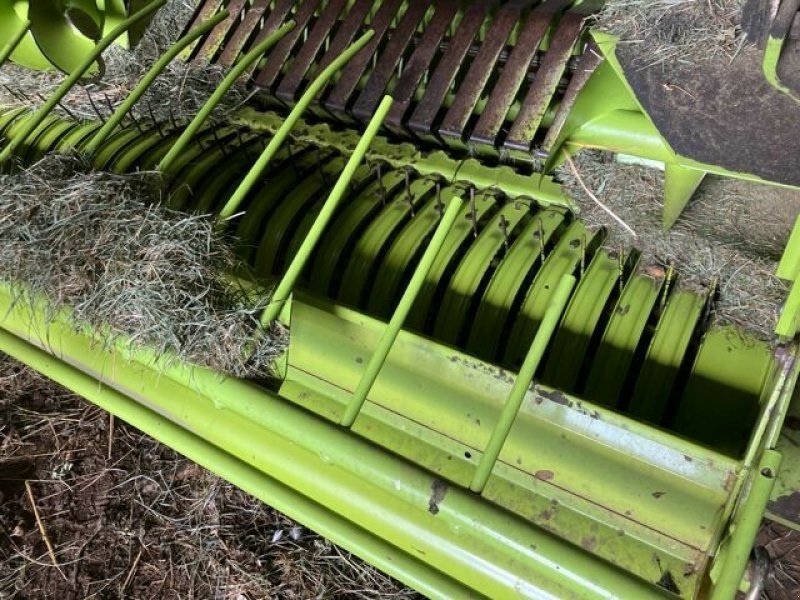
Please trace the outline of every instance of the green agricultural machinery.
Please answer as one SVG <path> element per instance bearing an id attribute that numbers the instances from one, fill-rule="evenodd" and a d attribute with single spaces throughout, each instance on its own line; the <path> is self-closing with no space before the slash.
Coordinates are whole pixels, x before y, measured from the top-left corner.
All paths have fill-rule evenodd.
<path id="1" fill-rule="evenodd" d="M 0 2 L 0 58 L 35 68 L 58 68 L 68 73 L 62 85 L 37 109 L 6 107 L 0 113 L 0 160 L 6 169 L 22 168 L 47 153 L 80 153 L 98 172 L 156 171 L 171 209 L 213 215 L 255 275 L 243 284 L 272 290 L 259 321 L 265 334 L 276 321 L 288 329 L 288 345 L 271 378 L 246 381 L 126 344 L 98 346 L 92 330 L 75 326 L 68 311 L 54 317 L 37 301 L 18 302 L 10 282 L 0 284 L 0 349 L 139 428 L 431 598 L 734 598 L 738 590 L 756 598 L 763 584 L 766 562 L 752 546 L 763 516 L 800 528 L 798 457 L 792 400 L 798 373 L 800 233 L 792 234 L 777 273 L 791 287 L 770 342 L 708 317 L 723 288 L 702 293 L 674 286 L 675 274 L 644 269 L 635 248 L 609 248 L 605 230 L 589 227 L 553 173 L 581 149 L 601 149 L 665 168 L 663 227 L 671 227 L 707 173 L 786 187 L 800 186 L 800 116 L 794 63 L 798 2 L 748 2 L 749 26 L 761 43 L 729 72 L 671 74 L 668 82 L 633 66 L 619 41 L 591 26 L 602 1 L 202 0 L 187 28 L 108 119 L 78 121 L 54 112 L 67 93 L 97 71 L 102 51 L 145 25 L 166 0 L 130 4 L 77 2 Z M 188 121 L 142 124 L 126 117 L 172 60 L 221 65 L 228 73 L 200 111 Z M 209 117 L 234 84 L 253 91 L 247 103 L 221 124 Z"/>

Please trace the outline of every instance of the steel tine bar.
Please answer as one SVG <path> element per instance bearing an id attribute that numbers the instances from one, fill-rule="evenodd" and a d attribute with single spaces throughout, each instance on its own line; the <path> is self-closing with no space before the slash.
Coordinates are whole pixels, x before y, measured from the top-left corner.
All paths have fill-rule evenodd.
<path id="1" fill-rule="evenodd" d="M 229 72 L 195 117 L 187 126 L 179 138 L 172 146 L 168 152 L 159 163 L 158 170 L 162 172 L 168 171 L 170 167 L 185 148 L 216 107 L 236 81 L 250 65 L 258 61 L 263 55 L 269 49 L 294 28 L 295 22 L 290 20 L 256 46 L 239 60 Z"/>
<path id="2" fill-rule="evenodd" d="M 223 220 L 234 214 L 248 193 L 253 187 L 267 168 L 270 162 L 282 145 L 296 123 L 317 95 L 327 83 L 374 35 L 374 30 L 369 30 L 342 53 L 316 78 L 299 100 L 253 166 L 224 206 L 219 214 L 218 219 Z"/>
<path id="3" fill-rule="evenodd" d="M 380 340 L 376 349 L 372 355 L 340 420 L 342 426 L 351 427 L 355 421 L 387 358 L 422 288 L 435 260 L 446 240 L 448 234 L 457 219 L 464 202 L 460 196 L 453 196 L 448 205 L 435 231 L 433 236 L 413 274 Z"/>
<path id="4" fill-rule="evenodd" d="M 94 135 L 85 148 L 85 152 L 90 154 L 96 151 L 116 129 L 122 122 L 127 114 L 140 99 L 155 80 L 164 70 L 183 50 L 229 15 L 227 10 L 223 10 L 192 30 L 174 44 L 166 53 L 161 56 L 147 72 L 134 89 L 112 115 L 101 129 Z"/>
<path id="5" fill-rule="evenodd" d="M 29 31 L 31 23 L 27 20 L 25 20 L 19 30 L 14 33 L 8 43 L 5 44 L 0 51 L 0 68 L 8 60 Z"/>
<path id="6" fill-rule="evenodd" d="M 392 96 L 386 96 L 382 101 L 338 179 L 292 261 L 273 294 L 271 301 L 262 314 L 260 321 L 262 326 L 267 327 L 277 317 L 311 255 L 346 191 L 356 170 L 363 160 L 369 147 L 382 125 L 393 103 Z"/>
<path id="7" fill-rule="evenodd" d="M 508 436 L 530 385 L 569 300 L 577 279 L 571 275 L 564 275 L 556 288 L 509 395 L 506 400 L 487 446 L 480 460 L 470 485 L 471 490 L 478 493 L 483 492 L 490 475 Z"/>
<path id="8" fill-rule="evenodd" d="M 44 120 L 101 55 L 114 41 L 125 33 L 132 26 L 146 18 L 166 4 L 167 0 L 155 0 L 142 9 L 123 21 L 102 39 L 98 43 L 74 72 L 69 75 L 29 121 L 23 127 L 20 132 L 0 153 L 0 163 L 5 162 L 16 150 L 19 146 L 25 143 L 30 135 Z"/>

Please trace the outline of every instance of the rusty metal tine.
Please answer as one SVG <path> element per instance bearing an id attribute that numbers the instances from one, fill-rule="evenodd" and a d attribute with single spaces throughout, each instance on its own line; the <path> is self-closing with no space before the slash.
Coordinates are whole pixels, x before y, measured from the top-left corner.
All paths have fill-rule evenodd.
<path id="1" fill-rule="evenodd" d="M 317 68 L 320 71 L 326 68 L 334 61 L 341 52 L 351 44 L 357 33 L 364 23 L 370 13 L 374 3 L 370 0 L 356 0 L 350 8 L 346 16 L 340 24 L 334 37 L 331 41 Z"/>
<path id="2" fill-rule="evenodd" d="M 387 126 L 396 133 L 403 133 L 403 122 L 412 100 L 415 91 L 423 75 L 430 66 L 444 36 L 458 11 L 461 3 L 457 0 L 441 0 L 435 4 L 435 11 L 406 65 L 393 92 L 396 101 L 387 119 Z"/>
<path id="3" fill-rule="evenodd" d="M 370 41 L 350 62 L 347 68 L 335 84 L 324 105 L 327 109 L 335 113 L 344 113 L 349 105 L 352 96 L 357 87 L 359 81 L 368 67 L 369 62 L 378 50 L 380 44 L 392 22 L 396 17 L 401 6 L 403 0 L 384 0 L 369 24 L 371 30 L 375 31 L 375 35 Z"/>
<path id="4" fill-rule="evenodd" d="M 576 9 L 566 13 L 559 23 L 550 45 L 538 70 L 534 80 L 524 100 L 504 145 L 508 150 L 529 153 L 533 139 L 538 129 L 565 70 L 567 62 L 580 36 L 586 14 Z"/>
<path id="5" fill-rule="evenodd" d="M 413 112 L 408 123 L 412 131 L 421 135 L 430 134 L 435 120 L 442 106 L 446 96 L 466 57 L 470 46 L 475 39 L 483 23 L 491 8 L 496 4 L 496 0 L 479 0 L 470 4 L 457 28 L 454 36 L 450 38 L 448 47 L 427 84 L 425 93 Z"/>
<path id="6" fill-rule="evenodd" d="M 228 16 L 213 28 L 205 37 L 197 53 L 199 58 L 200 56 L 212 59 L 222 45 L 230 30 L 245 9 L 248 3 L 247 0 L 233 0 L 227 5 Z"/>
<path id="7" fill-rule="evenodd" d="M 494 145 L 505 121 L 508 111 L 518 94 L 529 70 L 531 62 L 540 46 L 555 15 L 569 4 L 569 0 L 550 0 L 533 10 L 528 17 L 506 62 L 489 96 L 487 103 L 470 136 L 470 141 L 477 144 Z"/>
<path id="8" fill-rule="evenodd" d="M 289 69 L 283 77 L 275 93 L 277 97 L 289 103 L 294 101 L 303 83 L 304 79 L 309 78 L 309 70 L 325 40 L 330 35 L 338 17 L 346 7 L 346 0 L 330 0 L 324 9 L 311 30 L 308 37 L 292 60 Z"/>
<path id="9" fill-rule="evenodd" d="M 561 99 L 555 117 L 549 127 L 545 138 L 540 148 L 543 153 L 551 153 L 571 110 L 581 90 L 594 72 L 604 59 L 596 45 L 590 42 L 577 62 L 576 71 L 572 75 L 564 95 Z"/>
<path id="10" fill-rule="evenodd" d="M 197 7 L 193 16 L 179 37 L 183 37 L 196 27 L 205 22 L 218 12 L 220 8 L 223 4 L 223 0 L 206 0 Z M 196 45 L 190 56 L 190 60 L 198 59 L 198 51 L 200 46 Z"/>
<path id="11" fill-rule="evenodd" d="M 519 0 L 503 4 L 494 16 L 485 38 L 478 51 L 457 91 L 453 102 L 446 114 L 439 129 L 441 136 L 461 140 L 471 117 L 495 68 L 501 53 L 510 35 L 525 9 L 536 0 Z"/>
<path id="12" fill-rule="evenodd" d="M 217 64 L 225 66 L 231 66 L 236 60 L 243 50 L 247 42 L 255 31 L 263 15 L 269 7 L 271 0 L 255 0 L 250 7 L 246 9 L 243 16 L 239 21 L 229 38 L 224 41 L 216 60 Z"/>
<path id="13" fill-rule="evenodd" d="M 300 39 L 304 30 L 319 4 L 319 0 L 304 0 L 295 13 L 293 20 L 296 24 L 295 28 L 276 45 L 268 56 L 268 60 L 262 70 L 255 75 L 255 84 L 260 87 L 271 88 L 281 71 L 296 44 Z"/>
<path id="14" fill-rule="evenodd" d="M 296 5 L 296 0 L 276 0 L 275 5 L 264 21 L 263 26 L 260 28 L 252 42 L 248 43 L 248 39 L 250 36 L 242 34 L 241 43 L 245 45 L 234 55 L 231 49 L 230 55 L 225 60 L 230 60 L 230 64 L 234 64 L 240 55 L 260 43 L 266 37 L 270 35 L 288 19 L 291 18 L 291 11 Z M 248 79 L 252 76 L 258 65 L 253 65 L 245 71 L 245 75 Z M 252 27 L 257 27 L 261 19 L 257 19 Z"/>
<path id="15" fill-rule="evenodd" d="M 358 120 L 365 121 L 373 114 L 382 96 L 388 91 L 387 86 L 408 47 L 415 32 L 430 8 L 430 4 L 423 2 L 410 2 L 407 8 L 396 28 L 392 32 L 388 42 L 369 78 L 364 89 L 359 95 L 351 111 Z"/>

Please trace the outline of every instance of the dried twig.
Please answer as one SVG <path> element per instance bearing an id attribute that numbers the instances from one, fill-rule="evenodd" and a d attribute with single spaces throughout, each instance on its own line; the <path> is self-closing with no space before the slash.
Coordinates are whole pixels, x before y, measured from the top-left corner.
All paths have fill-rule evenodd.
<path id="1" fill-rule="evenodd" d="M 592 201 L 595 203 L 625 229 L 635 238 L 637 237 L 636 232 L 623 220 L 597 198 L 595 194 L 588 188 L 582 178 L 574 162 L 569 155 L 565 154 L 566 161 L 577 181 L 582 188 Z"/>
<path id="2" fill-rule="evenodd" d="M 25 483 L 26 492 L 39 530 L 47 549 L 50 558 L 53 565 L 67 582 L 67 578 L 57 560 L 54 549 L 40 516 L 40 514 L 35 500 L 30 482 L 26 480 Z"/>

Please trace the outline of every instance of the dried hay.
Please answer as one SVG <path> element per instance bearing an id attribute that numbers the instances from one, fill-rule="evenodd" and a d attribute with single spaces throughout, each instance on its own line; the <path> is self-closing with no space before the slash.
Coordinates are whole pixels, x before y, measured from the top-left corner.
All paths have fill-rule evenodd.
<path id="1" fill-rule="evenodd" d="M 697 63 L 720 57 L 733 59 L 746 41 L 740 28 L 741 12 L 744 0 L 608 0 L 597 17 L 597 28 L 618 37 L 622 45 L 636 55 L 636 66 L 643 68 L 664 62 L 675 61 Z"/>
<path id="2" fill-rule="evenodd" d="M 118 175 L 90 171 L 76 158 L 48 156 L 25 171 L 0 177 L 0 277 L 16 285 L 17 293 L 45 298 L 53 312 L 69 306 L 77 324 L 88 324 L 99 330 L 108 330 L 101 341 L 111 343 L 121 334 L 133 344 L 241 377 L 268 375 L 273 362 L 286 346 L 285 334 L 277 327 L 257 344 L 253 354 L 249 351 L 266 298 L 255 298 L 228 278 L 242 267 L 210 216 L 189 216 L 160 206 L 160 187 L 153 173 Z"/>
<path id="3" fill-rule="evenodd" d="M 741 327 L 766 340 L 772 340 L 774 327 L 787 291 L 787 285 L 775 277 L 774 272 L 800 207 L 800 192 L 708 176 L 673 228 L 666 233 L 662 227 L 663 173 L 657 169 L 617 163 L 610 155 L 584 150 L 574 160 L 576 167 L 587 186 L 600 200 L 636 232 L 636 239 L 590 200 L 568 167 L 561 168 L 559 174 L 571 196 L 577 200 L 581 208 L 581 217 L 594 227 L 605 227 L 609 233 L 606 243 L 613 248 L 633 245 L 642 251 L 642 265 L 672 266 L 677 270 L 679 286 L 702 293 L 716 281 L 720 294 L 713 310 L 716 321 Z"/>

